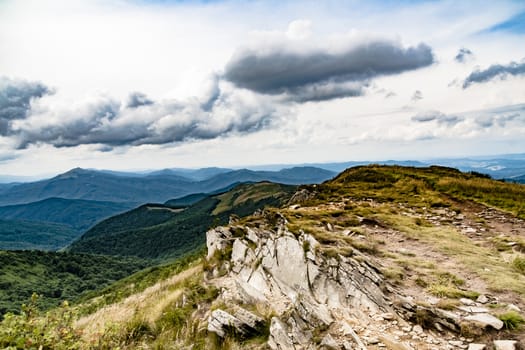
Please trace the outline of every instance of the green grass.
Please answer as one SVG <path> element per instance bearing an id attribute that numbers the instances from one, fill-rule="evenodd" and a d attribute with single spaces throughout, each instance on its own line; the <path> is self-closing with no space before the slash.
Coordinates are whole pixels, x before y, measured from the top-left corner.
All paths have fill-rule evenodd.
<path id="1" fill-rule="evenodd" d="M 499 208 L 512 213 L 521 218 L 525 218 L 525 186 L 519 184 L 515 184 L 496 181 L 484 178 L 475 178 L 463 176 L 454 178 L 450 177 L 440 179 L 437 184 L 436 188 L 444 192 L 461 198 L 474 200 L 485 204 Z"/>
<path id="2" fill-rule="evenodd" d="M 525 186 L 518 184 L 508 183 L 492 180 L 480 174 L 472 173 L 462 173 L 456 169 L 434 166 L 423 168 L 369 165 L 351 168 L 346 170 L 340 174 L 332 181 L 319 185 L 314 190 L 320 193 L 308 204 L 317 204 L 331 200 L 340 200 L 345 197 L 351 197 L 355 199 L 373 198 L 380 202 L 398 202 L 406 203 L 414 207 L 446 207 L 452 205 L 446 197 L 449 196 L 463 200 L 467 199 L 493 206 L 512 213 L 525 219 Z"/>

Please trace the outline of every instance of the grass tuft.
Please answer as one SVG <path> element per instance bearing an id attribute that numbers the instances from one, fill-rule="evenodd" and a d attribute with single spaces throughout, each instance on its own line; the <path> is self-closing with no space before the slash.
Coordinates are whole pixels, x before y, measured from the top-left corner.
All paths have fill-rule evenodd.
<path id="1" fill-rule="evenodd" d="M 504 324 L 505 328 L 511 330 L 515 330 L 521 328 L 522 325 L 525 324 L 525 319 L 518 313 L 514 311 L 510 311 L 505 313 L 498 315 L 498 317 Z"/>
<path id="2" fill-rule="evenodd" d="M 518 272 L 524 275 L 525 275 L 525 258 L 523 257 L 517 257 L 513 259 L 512 264 L 513 268 Z"/>

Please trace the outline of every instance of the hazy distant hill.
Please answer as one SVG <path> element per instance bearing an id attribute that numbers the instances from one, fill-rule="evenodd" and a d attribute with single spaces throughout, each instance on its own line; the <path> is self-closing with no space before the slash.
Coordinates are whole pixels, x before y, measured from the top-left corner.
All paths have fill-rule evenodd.
<path id="1" fill-rule="evenodd" d="M 184 177 L 196 181 L 200 181 L 205 180 L 217 175 L 233 171 L 233 169 L 212 167 L 196 169 L 185 169 L 181 168 L 165 169 L 149 173 L 149 175 L 174 175 Z"/>
<path id="2" fill-rule="evenodd" d="M 49 198 L 41 201 L 24 204 L 0 207 L 0 219 L 17 219 L 65 224 L 78 231 L 83 231 L 89 228 L 96 223 L 101 220 L 127 210 L 131 209 L 134 205 L 122 203 L 94 201 L 73 199 L 55 198 Z"/>
<path id="3" fill-rule="evenodd" d="M 141 178 L 117 176 L 100 172 L 76 168 L 53 178 L 36 182 L 17 185 L 5 191 L 0 199 L 0 204 L 17 204 L 33 202 L 52 197 L 105 201 L 138 203 L 158 200 L 159 195 L 163 193 L 182 193 L 188 184 L 188 180 L 173 176 L 168 178 L 160 177 L 147 177 Z M 165 199 L 173 198 L 172 194 Z"/>
<path id="4" fill-rule="evenodd" d="M 66 225 L 41 222 L 35 222 L 20 220 L 0 220 L 0 250 L 24 250 L 28 249 L 51 250 L 57 250 L 71 243 L 74 239 L 78 237 L 79 232 Z"/>
<path id="5" fill-rule="evenodd" d="M 6 190 L 19 184 L 17 183 L 0 183 L 0 193 L 1 193 Z"/>
<path id="6" fill-rule="evenodd" d="M 269 181 L 290 184 L 318 183 L 334 177 L 335 173 L 327 170 L 310 167 L 297 167 L 274 172 L 262 171 L 238 170 L 220 173 L 202 181 L 194 181 L 184 177 L 172 174 L 161 174 L 135 177 L 131 176 L 120 176 L 103 172 L 76 168 L 53 178 L 36 182 L 20 184 L 4 190 L 0 198 L 0 205 L 6 205 L 28 203 L 54 197 L 102 201 L 121 202 L 140 204 L 151 202 L 162 202 L 193 193 L 209 193 L 226 187 L 234 183 L 243 182 Z M 200 176 L 205 176 L 199 172 Z"/>
<path id="7" fill-rule="evenodd" d="M 183 210 L 179 210 L 158 204 L 147 204 L 135 209 L 108 219 L 96 225 L 83 235 L 67 249 L 72 252 L 111 255 L 134 256 L 144 258 L 162 259 L 180 256 L 196 249 L 205 243 L 205 233 L 211 226 L 227 223 L 230 215 L 235 214 L 241 216 L 252 214 L 255 210 L 267 206 L 280 206 L 294 193 L 296 186 L 285 185 L 263 182 L 252 184 L 244 184 L 224 193 L 207 197 Z"/>
<path id="8" fill-rule="evenodd" d="M 511 181 L 520 183 L 525 184 L 525 175 L 521 175 L 523 176 L 519 176 L 509 179 Z"/>

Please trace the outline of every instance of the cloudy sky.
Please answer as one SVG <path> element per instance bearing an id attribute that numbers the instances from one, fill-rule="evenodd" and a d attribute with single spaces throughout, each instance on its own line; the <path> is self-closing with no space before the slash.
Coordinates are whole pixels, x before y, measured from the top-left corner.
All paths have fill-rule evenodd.
<path id="1" fill-rule="evenodd" d="M 54 174 L 76 166 L 119 170 L 178 167 L 231 166 L 359 160 L 422 159 L 525 152 L 525 1 L 336 1 L 224 1 L 68 0 L 0 0 L 0 174 Z"/>

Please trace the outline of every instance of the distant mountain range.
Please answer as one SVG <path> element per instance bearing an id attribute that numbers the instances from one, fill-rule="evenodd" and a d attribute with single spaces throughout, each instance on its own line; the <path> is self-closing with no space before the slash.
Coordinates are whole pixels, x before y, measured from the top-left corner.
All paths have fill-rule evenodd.
<path id="1" fill-rule="evenodd" d="M 508 180 L 513 181 L 519 183 L 525 184 L 525 175 L 521 175 L 523 176 L 514 177 Z"/>
<path id="2" fill-rule="evenodd" d="M 252 170 L 244 169 L 236 170 L 214 167 L 198 169 L 173 168 L 147 172 L 123 172 L 104 170 L 92 170 L 77 168 L 49 179 L 33 182 L 0 184 L 0 235 L 0 249 L 57 249 L 63 247 L 102 220 L 147 203 L 164 203 L 162 211 L 190 206 L 215 194 L 225 192 L 239 184 L 266 181 L 291 185 L 320 183 L 334 177 L 336 173 L 350 167 L 371 163 L 365 161 L 316 164 L 287 168 L 283 165 L 267 166 L 266 170 Z M 525 183 L 525 154 L 494 157 L 478 157 L 455 159 L 437 159 L 430 161 L 399 161 L 391 160 L 373 163 L 379 164 L 421 167 L 434 164 L 487 174 L 495 178 Z M 267 170 L 272 168 L 285 168 L 278 170 Z"/>
<path id="3" fill-rule="evenodd" d="M 298 167 L 277 171 L 232 170 L 219 168 L 209 168 L 194 170 L 169 169 L 149 174 L 135 174 L 88 170 L 77 168 L 49 179 L 30 183 L 14 184 L 5 184 L 0 187 L 0 221 L 0 249 L 31 249 L 56 250 L 64 247 L 80 236 L 84 232 L 100 221 L 141 205 L 137 210 L 141 212 L 148 208 L 148 217 L 155 219 L 157 213 L 164 219 L 169 219 L 176 212 L 173 208 L 190 206 L 213 195 L 225 192 L 242 183 L 252 183 L 262 181 L 269 181 L 287 184 L 297 184 L 318 183 L 334 177 L 335 173 L 327 170 L 310 167 Z M 140 228 L 132 219 L 125 221 L 134 229 Z M 207 216 L 203 223 L 210 224 L 213 220 Z M 163 203 L 167 205 L 157 204 L 144 205 L 144 203 Z M 192 216 L 189 221 L 196 219 Z"/>
<path id="4" fill-rule="evenodd" d="M 398 161 L 394 160 L 378 161 L 356 161 L 333 163 L 313 163 L 307 165 L 333 171 L 338 173 L 348 168 L 361 165 L 377 164 L 382 165 L 394 165 L 420 167 L 425 167 L 433 165 L 437 165 L 456 168 L 464 172 L 468 172 L 473 171 L 489 175 L 495 179 L 511 179 L 521 176 L 525 176 L 525 154 L 517 155 L 505 155 L 494 157 L 482 157 L 460 158 L 455 159 L 451 158 L 436 159 L 419 161 L 413 160 Z"/>
<path id="5" fill-rule="evenodd" d="M 268 181 L 286 184 L 296 184 L 319 183 L 334 177 L 336 173 L 328 170 L 310 167 L 297 167 L 278 171 L 254 171 L 245 169 L 230 171 L 214 168 L 204 169 L 187 173 L 188 177 L 181 176 L 177 171 L 165 171 L 155 174 L 127 176 L 101 171 L 88 170 L 77 168 L 52 178 L 35 182 L 19 184 L 5 188 L 0 188 L 0 205 L 8 205 L 30 203 L 53 197 L 69 199 L 77 199 L 116 202 L 138 205 L 151 202 L 162 203 L 168 200 L 194 193 L 209 193 L 227 187 L 234 183 Z"/>

